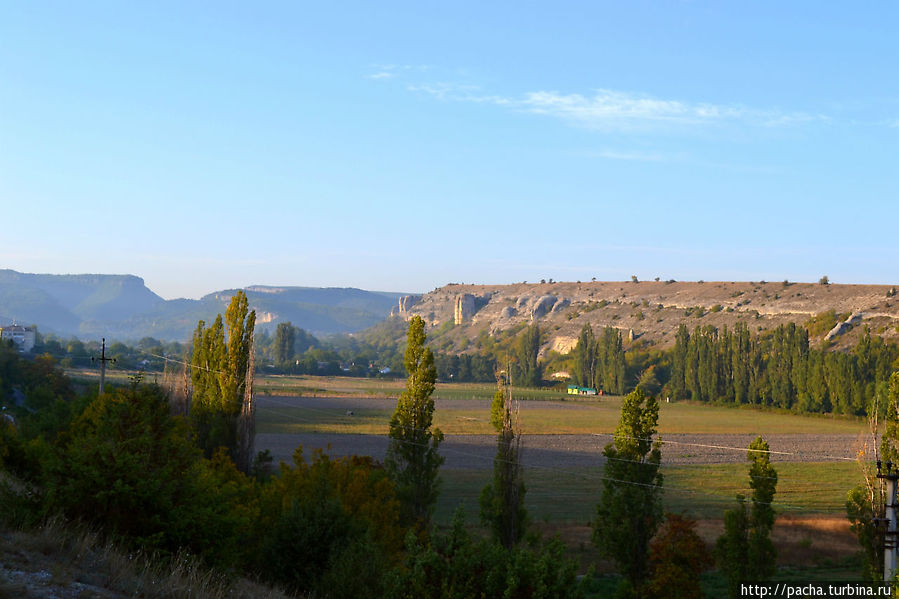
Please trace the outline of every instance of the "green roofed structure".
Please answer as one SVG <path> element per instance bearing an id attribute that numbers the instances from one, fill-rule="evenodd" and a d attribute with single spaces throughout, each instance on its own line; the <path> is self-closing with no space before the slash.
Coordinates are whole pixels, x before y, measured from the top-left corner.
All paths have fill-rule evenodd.
<path id="1" fill-rule="evenodd" d="M 575 385 L 569 385 L 567 388 L 567 393 L 571 395 L 597 395 L 597 390 L 593 388 L 584 387 L 580 387 Z"/>

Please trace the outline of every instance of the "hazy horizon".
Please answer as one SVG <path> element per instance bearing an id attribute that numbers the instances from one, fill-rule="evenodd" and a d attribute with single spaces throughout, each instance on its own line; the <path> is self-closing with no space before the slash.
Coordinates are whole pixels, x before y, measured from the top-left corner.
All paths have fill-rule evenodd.
<path id="1" fill-rule="evenodd" d="M 193 297 L 178 296 L 174 297 L 167 297 L 160 293 L 139 273 L 104 273 L 98 272 L 42 273 L 18 271 L 14 269 L 10 269 L 21 274 L 34 275 L 69 275 L 73 276 L 90 275 L 135 276 L 143 280 L 146 287 L 167 301 L 182 299 L 197 300 L 210 294 L 230 289 L 249 289 L 262 287 L 281 288 L 296 288 L 319 289 L 327 288 L 338 289 L 344 288 L 357 289 L 374 293 L 424 295 L 435 289 L 451 284 L 497 286 L 497 285 L 540 284 L 542 279 L 515 281 L 446 281 L 426 290 L 366 288 L 355 285 L 319 285 L 263 283 L 259 282 L 245 285 L 224 286 L 206 290 Z M 750 282 L 766 281 L 770 283 L 783 281 L 785 279 L 728 279 L 699 278 L 695 279 L 672 279 L 677 282 L 684 283 Z M 552 283 L 558 284 L 571 283 L 632 283 L 632 278 L 620 279 L 584 279 L 560 280 L 552 279 Z M 864 285 L 891 285 L 895 283 L 876 283 L 868 281 L 836 281 L 827 275 L 822 276 L 828 276 L 829 284 Z M 821 277 L 815 280 L 796 280 L 788 279 L 790 283 L 818 284 Z M 655 277 L 643 279 L 638 277 L 639 282 L 654 281 Z M 659 277 L 660 281 L 669 281 L 667 278 Z M 551 279 L 544 278 L 547 282 Z"/>

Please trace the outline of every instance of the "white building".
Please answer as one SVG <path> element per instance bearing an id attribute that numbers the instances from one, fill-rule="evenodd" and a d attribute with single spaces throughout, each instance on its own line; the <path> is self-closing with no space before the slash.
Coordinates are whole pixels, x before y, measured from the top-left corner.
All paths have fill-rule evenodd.
<path id="1" fill-rule="evenodd" d="M 12 340 L 15 345 L 20 352 L 29 352 L 33 349 L 35 342 L 35 332 L 34 328 L 17 325 L 13 325 L 0 328 L 0 340 L 4 341 Z"/>

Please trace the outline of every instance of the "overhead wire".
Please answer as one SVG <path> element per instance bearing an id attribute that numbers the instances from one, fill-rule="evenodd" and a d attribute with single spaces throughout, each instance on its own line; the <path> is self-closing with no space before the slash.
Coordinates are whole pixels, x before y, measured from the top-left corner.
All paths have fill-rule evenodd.
<path id="1" fill-rule="evenodd" d="M 745 452 L 752 452 L 795 457 L 809 457 L 806 453 L 771 450 L 751 449 L 745 447 L 740 447 L 670 440 L 663 435 L 659 435 L 659 438 L 626 436 L 623 437 L 632 440 L 657 442 L 663 445 L 677 445 Z M 297 406 L 276 401 L 271 396 L 265 399 L 280 406 L 332 415 L 334 411 L 306 406 Z M 843 456 L 825 455 L 815 456 L 832 460 L 856 462 L 856 459 Z M 582 433 L 586 435 L 600 437 L 615 437 L 616 433 Z M 334 410 L 340 411 L 340 407 Z M 415 427 L 405 427 L 413 429 Z"/>
<path id="2" fill-rule="evenodd" d="M 803 455 L 796 452 L 790 452 L 770 450 L 754 449 L 717 445 L 672 441 L 664 439 L 658 439 L 663 444 L 670 444 L 690 446 L 716 449 L 762 453 L 790 456 L 800 456 Z M 857 461 L 853 458 L 823 455 L 822 457 L 834 460 Z M 589 433 L 594 436 L 617 436 L 613 433 Z M 644 438 L 625 436 L 624 438 L 636 440 L 653 440 L 650 438 Z"/>
<path id="3" fill-rule="evenodd" d="M 601 481 L 647 488 L 657 488 L 676 492 L 703 496 L 717 500 L 733 500 L 708 492 L 680 487 L 668 486 L 612 478 L 591 473 L 576 472 L 555 467 L 532 464 L 527 466 L 528 469 L 548 470 L 554 473 L 561 473 L 575 476 L 583 479 Z M 514 463 L 494 456 L 493 458 L 476 453 L 444 446 L 443 451 L 489 461 L 494 463 L 498 461 L 502 463 Z M 800 506 L 778 502 L 755 502 L 763 505 L 767 505 L 791 511 L 810 510 L 815 510 L 815 506 Z M 430 445 L 407 440 L 397 439 L 391 440 L 418 447 L 430 447 Z M 306 422 L 312 421 L 300 418 L 295 415 L 275 412 L 275 414 L 283 417 L 292 418 Z M 520 467 L 525 468 L 520 463 Z"/>
<path id="4" fill-rule="evenodd" d="M 295 409 L 324 414 L 332 416 L 342 409 L 324 409 L 305 406 L 298 406 L 278 401 L 271 397 L 266 397 L 266 401 L 286 408 Z M 674 444 L 709 448 L 726 449 L 744 452 L 751 451 L 745 448 L 696 443 L 678 442 L 661 439 L 662 445 L 669 444 Z M 803 454 L 795 452 L 788 452 L 765 450 L 750 450 L 755 452 L 804 458 L 809 458 L 808 454 Z M 654 466 L 655 464 L 624 458 L 610 458 L 603 456 L 603 459 L 639 464 L 647 466 Z M 784 481 L 791 480 L 796 481 L 800 479 L 779 476 L 777 477 L 754 477 L 759 479 L 774 478 Z M 614 433 L 585 433 L 591 436 L 614 436 Z M 398 425 L 408 430 L 419 431 L 427 430 L 406 425 Z M 837 456 L 825 456 L 816 456 L 817 457 L 855 461 L 851 458 L 841 458 Z M 652 440 L 654 439 L 628 436 L 627 439 L 642 440 Z M 304 422 L 313 422 L 315 421 L 303 419 Z M 816 461 L 810 459 L 804 461 Z"/>

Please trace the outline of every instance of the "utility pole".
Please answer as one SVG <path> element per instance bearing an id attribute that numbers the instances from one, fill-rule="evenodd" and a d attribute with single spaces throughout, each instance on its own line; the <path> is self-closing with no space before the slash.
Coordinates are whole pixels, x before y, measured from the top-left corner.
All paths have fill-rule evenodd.
<path id="1" fill-rule="evenodd" d="M 97 358 L 91 357 L 92 362 L 96 360 L 100 362 L 100 372 L 99 393 L 101 396 L 104 392 L 106 362 L 110 361 L 115 362 L 115 358 L 107 358 L 105 354 L 105 338 L 102 338 L 101 351 L 101 357 Z"/>
<path id="2" fill-rule="evenodd" d="M 877 478 L 881 479 L 886 481 L 885 510 L 885 519 L 886 528 L 884 536 L 884 582 L 891 582 L 896 572 L 897 566 L 897 546 L 899 546 L 899 531 L 897 531 L 897 491 L 897 480 L 899 480 L 899 467 L 894 472 L 892 461 L 886 462 L 886 473 L 881 471 L 881 460 L 877 460 Z"/>

